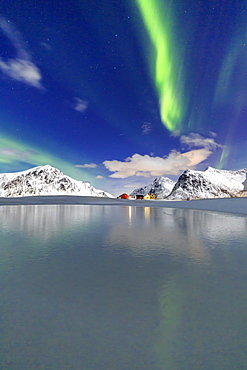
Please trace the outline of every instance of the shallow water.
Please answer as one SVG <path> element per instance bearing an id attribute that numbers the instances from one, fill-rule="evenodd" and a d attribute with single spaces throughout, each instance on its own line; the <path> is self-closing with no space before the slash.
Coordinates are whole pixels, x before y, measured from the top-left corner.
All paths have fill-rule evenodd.
<path id="1" fill-rule="evenodd" d="M 114 369 L 216 370 L 247 369 L 247 217 L 200 211 L 141 207 L 73 205 L 0 206 L 0 310 L 1 324 L 0 347 L 0 369 Z"/>

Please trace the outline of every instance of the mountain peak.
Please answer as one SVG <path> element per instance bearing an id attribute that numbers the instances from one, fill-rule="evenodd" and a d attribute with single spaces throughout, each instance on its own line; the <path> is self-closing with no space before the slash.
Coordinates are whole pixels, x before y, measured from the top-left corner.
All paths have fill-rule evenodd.
<path id="1" fill-rule="evenodd" d="M 142 195 L 144 196 L 151 193 L 156 195 L 158 199 L 159 198 L 162 199 L 170 194 L 175 184 L 175 181 L 171 180 L 170 178 L 161 176 L 154 179 L 154 181 L 150 184 L 146 186 L 139 188 L 135 189 L 129 196 L 133 197 L 137 195 Z"/>
<path id="2" fill-rule="evenodd" d="M 56 171 L 61 172 L 61 171 L 54 167 L 49 164 L 45 164 L 47 165 L 37 166 L 32 168 L 26 171 L 32 172 L 38 170 L 38 171 L 42 170 L 49 171 Z"/>
<path id="3" fill-rule="evenodd" d="M 73 195 L 84 196 L 107 197 L 113 197 L 111 194 L 95 188 L 89 182 L 78 181 L 73 179 L 51 165 L 48 164 L 43 166 L 38 166 L 21 172 L 0 174 L 0 197 L 13 197 L 45 195 Z"/>
<path id="4" fill-rule="evenodd" d="M 206 171 L 187 170 L 180 176 L 170 195 L 166 199 L 171 200 L 180 199 L 182 200 L 191 199 L 222 198 L 240 196 L 241 193 L 245 188 L 247 169 L 235 171 L 219 170 L 212 167 L 207 167 Z"/>

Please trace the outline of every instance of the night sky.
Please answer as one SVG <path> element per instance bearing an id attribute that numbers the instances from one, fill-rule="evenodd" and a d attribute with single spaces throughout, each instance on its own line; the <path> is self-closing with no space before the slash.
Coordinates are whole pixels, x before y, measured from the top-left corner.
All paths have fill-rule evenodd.
<path id="1" fill-rule="evenodd" d="M 78 180 L 90 181 L 94 186 L 118 195 L 122 192 L 131 192 L 134 188 L 151 183 L 155 177 L 163 175 L 175 179 L 187 168 L 202 170 L 209 166 L 225 169 L 238 169 L 247 167 L 247 1 L 181 0 L 35 0 L 12 0 L 1 2 L 0 10 L 0 172 L 11 172 L 24 170 L 35 166 L 49 164 Z"/>

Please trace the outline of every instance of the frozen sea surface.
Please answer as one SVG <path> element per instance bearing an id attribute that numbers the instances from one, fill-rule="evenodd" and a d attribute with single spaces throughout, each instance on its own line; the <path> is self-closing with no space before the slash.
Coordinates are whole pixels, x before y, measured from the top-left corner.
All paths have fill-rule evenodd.
<path id="1" fill-rule="evenodd" d="M 31 196 L 27 197 L 7 198 L 0 197 L 0 206 L 5 205 L 28 205 L 65 204 L 73 205 L 77 204 L 86 205 L 103 205 L 116 206 L 122 205 L 127 206 L 150 207 L 179 208 L 184 209 L 193 209 L 214 211 L 241 214 L 247 214 L 247 197 L 233 198 L 203 199 L 187 201 L 176 201 L 154 200 L 131 200 L 111 198 L 81 196 L 80 196 Z"/>
<path id="2" fill-rule="evenodd" d="M 247 369 L 247 217 L 242 215 L 192 210 L 157 207 L 85 205 L 30 205 L 0 206 L 0 286 L 0 310 L 1 324 L 0 347 L 0 369 L 72 369 L 119 370 L 123 369 L 160 370 L 228 370 Z"/>

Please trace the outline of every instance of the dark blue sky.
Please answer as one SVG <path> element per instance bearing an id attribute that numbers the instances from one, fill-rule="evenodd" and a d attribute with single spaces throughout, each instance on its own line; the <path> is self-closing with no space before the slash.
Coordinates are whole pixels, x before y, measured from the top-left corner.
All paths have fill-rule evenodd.
<path id="1" fill-rule="evenodd" d="M 96 186 L 117 194 L 124 190 L 129 192 L 138 186 L 148 184 L 156 177 L 162 175 L 175 178 L 186 168 L 204 169 L 208 165 L 226 169 L 238 169 L 247 166 L 246 131 L 247 109 L 247 18 L 246 1 L 201 1 L 127 0 L 27 1 L 11 0 L 0 5 L 0 90 L 1 98 L 0 121 L 0 172 L 20 171 L 37 165 L 51 164 L 76 179 L 89 181 Z"/>

